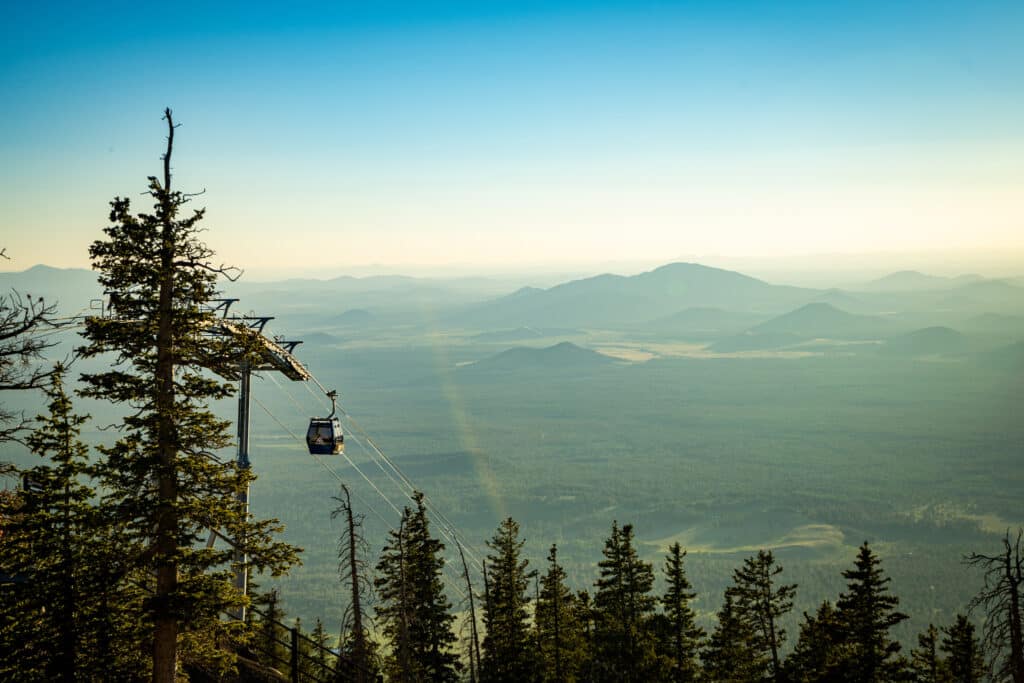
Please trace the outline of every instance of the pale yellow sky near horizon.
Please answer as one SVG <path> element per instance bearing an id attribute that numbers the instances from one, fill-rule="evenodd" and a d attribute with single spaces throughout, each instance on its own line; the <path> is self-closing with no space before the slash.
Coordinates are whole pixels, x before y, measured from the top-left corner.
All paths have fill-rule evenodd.
<path id="1" fill-rule="evenodd" d="M 568 176 L 573 165 L 535 170 L 528 165 L 479 172 L 471 167 L 428 176 L 418 168 L 391 170 L 381 176 L 364 178 L 342 174 L 332 180 L 272 177 L 262 181 L 219 164 L 181 162 L 179 186 L 194 187 L 205 177 L 207 193 L 193 201 L 207 210 L 205 238 L 223 260 L 256 272 L 318 273 L 374 264 L 416 268 L 457 264 L 509 269 L 623 261 L 664 262 L 685 254 L 714 254 L 727 260 L 813 260 L 812 255 L 967 251 L 988 252 L 1005 262 L 1024 250 L 1024 144 L 1007 143 L 807 150 L 779 160 L 754 162 L 739 155 L 677 166 L 657 160 L 623 169 L 597 165 L 576 176 Z M 64 201 L 55 201 L 37 186 L 19 188 L 38 200 L 7 203 L 0 209 L 0 225 L 19 226 L 2 241 L 15 261 L 0 264 L 0 268 L 17 271 L 39 262 L 60 267 L 88 267 L 87 245 L 101 236 L 107 198 L 138 185 L 143 170 L 99 166 L 99 173 Z M 132 197 L 137 210 L 146 209 L 146 196 Z M 941 151 L 957 151 L 955 163 Z M 271 202 L 252 200 L 271 195 Z"/>

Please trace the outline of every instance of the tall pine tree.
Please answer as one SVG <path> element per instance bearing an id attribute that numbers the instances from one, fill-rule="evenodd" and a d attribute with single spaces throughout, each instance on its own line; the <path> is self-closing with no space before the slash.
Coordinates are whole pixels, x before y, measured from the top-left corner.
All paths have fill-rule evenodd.
<path id="1" fill-rule="evenodd" d="M 878 558 L 865 541 L 858 552 L 854 568 L 843 572 L 843 576 L 847 579 L 847 591 L 841 595 L 837 603 L 839 621 L 844 625 L 844 641 L 850 648 L 850 680 L 865 683 L 896 680 L 903 675 L 903 662 L 897 657 L 902 646 L 890 637 L 889 630 L 909 617 L 896 609 L 899 603 L 899 598 L 889 593 L 888 584 L 891 579 L 883 574 Z"/>
<path id="2" fill-rule="evenodd" d="M 946 654 L 946 667 L 951 683 L 977 683 L 985 679 L 987 670 L 981 649 L 981 644 L 976 635 L 974 626 L 964 614 L 958 614 L 954 623 L 950 626 L 943 629 L 943 637 L 940 648 L 942 652 Z"/>
<path id="3" fill-rule="evenodd" d="M 918 635 L 918 646 L 911 651 L 911 657 L 910 666 L 913 679 L 916 683 L 942 683 L 946 680 L 944 674 L 945 672 L 942 659 L 939 655 L 938 631 L 933 624 L 929 624 L 928 628 L 922 633 Z"/>
<path id="4" fill-rule="evenodd" d="M 391 531 L 377 566 L 377 576 L 374 582 L 379 600 L 375 610 L 392 653 L 383 664 L 389 680 L 404 682 L 422 681 L 453 682 L 458 680 L 461 666 L 453 649 L 456 637 L 452 629 L 454 618 L 450 611 L 451 605 L 444 593 L 441 575 L 444 566 L 443 543 L 431 536 L 422 493 L 416 492 L 413 496 L 416 510 L 405 507 L 399 529 Z"/>
<path id="5" fill-rule="evenodd" d="M 546 683 L 571 683 L 578 680 L 583 663 L 585 647 L 583 630 L 577 598 L 566 585 L 566 573 L 558 561 L 557 546 L 552 544 L 547 559 L 549 568 L 540 578 L 541 587 L 540 596 L 536 606 L 535 626 L 540 639 L 541 666 L 540 679 Z"/>
<path id="6" fill-rule="evenodd" d="M 754 647 L 756 635 L 747 620 L 742 618 L 736 607 L 734 591 L 730 588 L 726 590 L 723 604 L 718 613 L 718 622 L 708 641 L 702 657 L 705 678 L 710 681 L 728 681 L 732 683 L 753 683 L 762 680 L 769 661 L 764 652 Z"/>
<path id="7" fill-rule="evenodd" d="M 653 565 L 640 559 L 633 544 L 633 526 L 628 524 L 620 528 L 614 521 L 611 536 L 605 541 L 604 559 L 599 562 L 600 576 L 596 583 L 595 606 L 595 647 L 594 654 L 597 679 L 601 681 L 626 681 L 630 683 L 651 680 L 659 675 L 655 636 L 652 627 L 651 618 L 655 610 L 656 598 L 653 593 Z"/>
<path id="8" fill-rule="evenodd" d="M 834 606 L 828 601 L 824 601 L 813 616 L 804 611 L 798 638 L 793 650 L 786 659 L 785 664 L 786 678 L 794 683 L 811 683 L 817 681 L 844 680 L 844 667 L 851 662 L 850 649 L 844 642 L 844 627 Z"/>
<path id="9" fill-rule="evenodd" d="M 484 609 L 485 636 L 483 640 L 480 678 L 483 683 L 510 683 L 533 680 L 537 674 L 536 652 L 530 637 L 528 587 L 534 573 L 528 570 L 528 561 L 521 558 L 521 551 L 525 541 L 519 539 L 519 524 L 508 517 L 499 526 L 493 537 L 486 543 L 493 553 L 487 556 L 488 596 Z"/>
<path id="10" fill-rule="evenodd" d="M 111 370 L 83 375 L 86 396 L 123 405 L 126 410 L 117 442 L 99 448 L 104 457 L 100 469 L 105 491 L 103 506 L 116 511 L 125 535 L 133 546 L 128 559 L 152 577 L 152 596 L 145 601 L 142 617 L 148 628 L 154 682 L 171 683 L 178 674 L 179 642 L 190 644 L 189 658 L 227 665 L 226 654 L 216 646 L 220 634 L 237 628 L 221 619 L 222 613 L 242 606 L 243 598 L 231 583 L 235 548 L 204 548 L 201 541 L 215 528 L 249 556 L 255 569 L 282 573 L 297 559 L 293 548 L 273 540 L 276 524 L 251 520 L 237 500 L 252 477 L 249 470 L 221 460 L 216 453 L 233 443 L 226 422 L 214 416 L 209 402 L 232 395 L 232 386 L 209 372 L 231 377 L 241 359 L 235 343 L 208 335 L 217 318 L 205 305 L 216 296 L 216 280 L 227 271 L 212 262 L 213 252 L 198 238 L 203 211 L 184 212 L 189 196 L 172 188 L 171 165 L 175 128 L 169 108 L 164 115 L 168 132 L 162 178 L 150 176 L 148 193 L 154 204 L 153 212 L 133 214 L 128 198 L 114 198 L 105 239 L 94 242 L 89 250 L 100 283 L 109 295 L 109 316 L 88 318 L 84 334 L 89 343 L 79 351 L 85 357 L 105 356 L 111 360 Z M 200 630 L 204 636 L 184 636 Z"/>
<path id="11" fill-rule="evenodd" d="M 664 569 L 666 584 L 666 590 L 661 599 L 663 611 L 660 623 L 664 626 L 661 630 L 661 652 L 669 664 L 668 678 L 675 683 L 684 683 L 697 680 L 699 672 L 698 657 L 705 631 L 696 625 L 694 611 L 690 603 L 697 597 L 686 575 L 684 564 L 686 553 L 677 542 L 670 546 Z"/>
<path id="12" fill-rule="evenodd" d="M 742 567 L 734 571 L 734 595 L 737 611 L 741 619 L 746 620 L 754 634 L 753 647 L 768 656 L 770 678 L 778 682 L 783 679 L 780 658 L 780 650 L 785 640 L 786 633 L 779 625 L 780 618 L 792 609 L 796 584 L 778 584 L 776 578 L 783 570 L 775 561 L 772 551 L 760 550 L 757 555 L 746 559 Z"/>

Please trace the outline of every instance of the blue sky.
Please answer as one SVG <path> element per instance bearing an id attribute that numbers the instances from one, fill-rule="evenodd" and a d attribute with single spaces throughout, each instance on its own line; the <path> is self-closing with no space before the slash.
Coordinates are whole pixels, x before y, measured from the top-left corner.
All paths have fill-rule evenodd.
<path id="1" fill-rule="evenodd" d="M 671 3 L 479 2 L 462 3 L 315 3 L 298 6 L 106 3 L 22 4 L 8 8 L 0 46 L 0 155 L 0 222 L 13 270 L 41 261 L 62 266 L 85 266 L 87 245 L 100 235 L 110 197 L 140 192 L 146 175 L 157 172 L 162 141 L 161 110 L 169 104 L 182 124 L 175 159 L 179 187 L 206 190 L 210 242 L 227 260 L 255 270 L 318 268 L 333 274 L 366 263 L 515 265 L 636 259 L 657 262 L 687 254 L 768 255 L 972 248 L 1020 253 L 1024 242 L 1024 4 L 1017 2 L 675 2 Z"/>

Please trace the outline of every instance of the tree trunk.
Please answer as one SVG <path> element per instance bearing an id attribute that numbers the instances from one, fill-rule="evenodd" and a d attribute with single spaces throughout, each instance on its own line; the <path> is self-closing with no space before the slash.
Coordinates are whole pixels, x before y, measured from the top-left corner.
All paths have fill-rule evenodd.
<path id="1" fill-rule="evenodd" d="M 354 645 L 353 652 L 356 665 L 355 679 L 356 683 L 368 683 L 367 672 L 369 668 L 367 658 L 367 651 L 363 627 L 356 553 L 357 543 L 355 527 L 349 492 L 346 486 L 342 485 L 342 489 L 346 497 L 345 507 L 349 540 L 348 544 L 352 600 Z"/>
<path id="2" fill-rule="evenodd" d="M 470 579 L 467 565 L 461 544 L 456 539 L 456 544 L 458 548 L 463 567 L 469 601 L 471 632 L 470 655 L 470 683 L 476 683 L 477 671 L 479 669 L 480 655 L 472 585 Z"/>
<path id="3" fill-rule="evenodd" d="M 1005 566 L 1009 598 L 1009 614 L 1011 658 L 1011 669 L 1014 683 L 1024 683 L 1024 647 L 1022 647 L 1022 628 L 1020 606 L 1020 588 L 1024 580 L 1022 573 L 1019 536 L 1018 542 L 1012 549 L 1008 541 L 1006 545 L 1006 562 Z"/>
<path id="4" fill-rule="evenodd" d="M 161 205 L 162 235 L 157 330 L 156 392 L 158 469 L 156 473 L 158 501 L 155 538 L 156 591 L 153 603 L 154 636 L 153 647 L 153 683 L 174 683 L 176 675 L 178 622 L 175 607 L 178 577 L 176 560 L 178 531 L 176 458 L 174 412 L 173 304 L 174 262 L 173 206 L 170 193 L 171 177 L 170 168 L 174 131 L 171 113 L 167 108 L 165 115 L 169 130 L 167 148 L 164 158 L 164 180 Z"/>
<path id="5" fill-rule="evenodd" d="M 72 553 L 70 536 L 71 532 L 70 515 L 70 489 L 65 485 L 64 498 L 64 512 L 62 542 L 62 610 L 60 627 L 62 660 L 59 664 L 62 680 L 68 683 L 73 683 L 75 679 L 76 646 L 75 603 L 75 596 Z M 69 447 L 64 453 L 69 452 Z"/>

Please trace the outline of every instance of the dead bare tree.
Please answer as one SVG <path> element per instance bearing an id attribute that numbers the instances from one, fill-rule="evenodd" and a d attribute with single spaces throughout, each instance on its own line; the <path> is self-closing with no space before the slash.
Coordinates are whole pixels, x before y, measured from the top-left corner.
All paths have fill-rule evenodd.
<path id="1" fill-rule="evenodd" d="M 993 671 L 997 680 L 1011 680 L 1015 683 L 1024 683 L 1024 647 L 1022 643 L 1021 589 L 1024 585 L 1024 559 L 1021 546 L 1024 529 L 1019 529 L 1013 541 L 1009 529 L 1003 539 L 1003 551 L 995 556 L 973 553 L 964 559 L 967 564 L 981 568 L 984 572 L 984 588 L 971 602 L 970 610 L 983 609 L 985 614 L 983 643 Z"/>
<path id="2" fill-rule="evenodd" d="M 346 640 L 344 631 L 346 624 L 351 623 L 350 633 L 356 683 L 368 683 L 370 670 L 372 670 L 367 642 L 367 632 L 363 624 L 364 620 L 369 618 L 364 611 L 362 596 L 365 591 L 372 591 L 372 584 L 368 577 L 364 558 L 370 549 L 362 534 L 363 515 L 354 515 L 350 495 L 347 485 L 341 484 L 341 490 L 344 497 L 334 497 L 339 505 L 332 513 L 332 519 L 342 516 L 346 527 L 339 539 L 338 551 L 339 559 L 339 574 L 343 583 L 347 583 L 350 588 L 350 602 L 343 622 L 340 645 L 344 651 Z"/>
<path id="3" fill-rule="evenodd" d="M 467 587 L 470 615 L 471 641 L 469 651 L 470 675 L 470 682 L 475 683 L 477 679 L 477 672 L 479 669 L 480 655 L 476 616 L 475 612 L 473 588 L 463 550 L 462 545 L 456 541 L 463 569 L 463 574 Z"/>
<path id="4" fill-rule="evenodd" d="M 46 303 L 44 299 L 13 291 L 0 296 L 0 391 L 38 389 L 46 386 L 52 373 L 52 369 L 42 364 L 44 351 L 58 344 L 53 337 L 45 334 L 55 330 L 60 326 L 56 319 L 56 305 Z M 0 443 L 7 441 L 19 441 L 19 434 L 29 426 L 30 421 L 22 411 L 9 410 L 0 402 Z M 0 471 L 6 470 L 5 464 L 0 463 Z M 0 254 L 9 259 L 4 248 Z"/>

